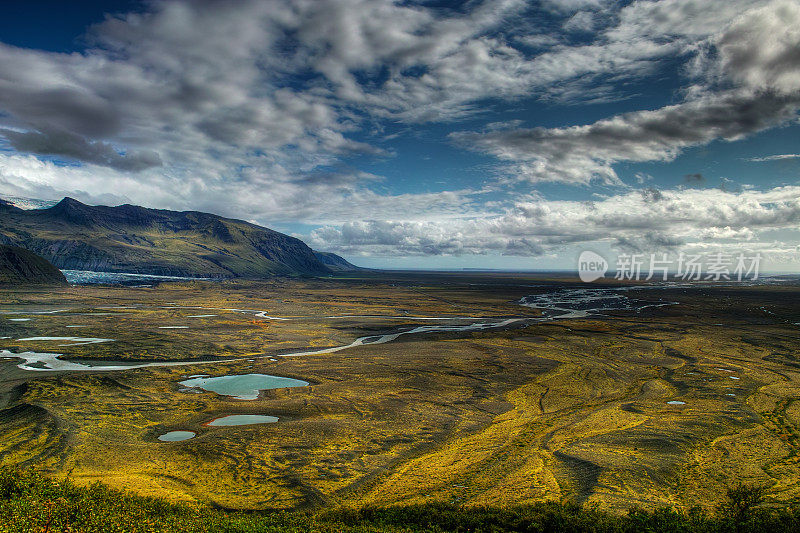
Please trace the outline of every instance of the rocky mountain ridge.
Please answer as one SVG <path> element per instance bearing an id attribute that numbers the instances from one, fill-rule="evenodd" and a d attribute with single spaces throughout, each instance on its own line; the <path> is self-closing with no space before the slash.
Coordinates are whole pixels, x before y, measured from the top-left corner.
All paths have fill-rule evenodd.
<path id="1" fill-rule="evenodd" d="M 0 200 L 0 244 L 19 246 L 40 255 L 61 269 L 217 278 L 258 278 L 280 275 L 318 276 L 333 272 L 302 240 L 251 223 L 196 211 L 181 212 L 147 208 L 129 204 L 112 207 L 88 205 L 67 197 L 50 208 L 21 210 L 9 202 Z M 350 264 L 331 253 L 340 260 L 327 259 L 342 267 Z"/>

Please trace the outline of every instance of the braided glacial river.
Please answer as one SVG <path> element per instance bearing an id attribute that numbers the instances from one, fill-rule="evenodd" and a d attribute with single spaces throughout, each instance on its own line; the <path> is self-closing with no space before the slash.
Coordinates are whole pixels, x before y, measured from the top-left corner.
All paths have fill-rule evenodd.
<path id="1" fill-rule="evenodd" d="M 328 320 L 361 318 L 368 319 L 400 319 L 410 322 L 419 321 L 427 324 L 389 333 L 359 337 L 349 344 L 321 349 L 278 354 L 265 354 L 255 359 L 307 356 L 333 353 L 362 346 L 388 343 L 407 335 L 466 332 L 511 327 L 546 321 L 581 318 L 611 310 L 627 310 L 638 311 L 648 307 L 668 306 L 671 302 L 655 303 L 628 298 L 626 289 L 584 288 L 566 288 L 551 292 L 522 298 L 518 303 L 523 306 L 539 309 L 542 313 L 542 317 L 496 317 L 492 318 L 388 316 L 374 315 L 351 315 L 316 317 L 282 317 L 270 316 L 265 311 L 241 309 L 223 309 L 173 306 L 166 308 L 199 309 L 246 313 L 262 319 L 283 321 L 319 319 Z M 200 361 L 166 361 L 143 363 L 130 363 L 91 361 L 78 362 L 61 359 L 59 353 L 23 352 L 17 353 L 0 349 L 0 357 L 18 359 L 17 368 L 33 372 L 87 372 L 119 371 L 153 367 L 165 367 L 242 362 L 241 358 Z M 50 337 L 49 340 L 63 340 L 78 344 L 87 344 L 114 340 L 76 337 Z M 446 324 L 429 324 L 434 321 L 450 322 Z"/>

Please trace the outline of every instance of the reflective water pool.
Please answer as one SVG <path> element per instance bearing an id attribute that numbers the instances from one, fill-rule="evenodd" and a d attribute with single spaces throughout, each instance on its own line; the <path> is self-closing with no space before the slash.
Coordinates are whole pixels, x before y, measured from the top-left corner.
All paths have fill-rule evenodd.
<path id="1" fill-rule="evenodd" d="M 263 415 L 241 414 L 237 415 L 230 415 L 214 419 L 206 424 L 209 426 L 219 427 L 230 426 L 235 426 L 256 424 L 273 423 L 279 421 L 278 417 Z"/>
<path id="2" fill-rule="evenodd" d="M 174 442 L 187 440 L 192 438 L 196 436 L 196 433 L 191 431 L 171 431 L 159 436 L 158 440 L 166 442 Z"/>
<path id="3" fill-rule="evenodd" d="M 291 378 L 261 374 L 245 374 L 243 375 L 230 375 L 215 377 L 200 377 L 184 380 L 179 383 L 186 387 L 194 387 L 243 400 L 256 400 L 260 391 L 271 389 L 309 386 L 308 382 Z"/>

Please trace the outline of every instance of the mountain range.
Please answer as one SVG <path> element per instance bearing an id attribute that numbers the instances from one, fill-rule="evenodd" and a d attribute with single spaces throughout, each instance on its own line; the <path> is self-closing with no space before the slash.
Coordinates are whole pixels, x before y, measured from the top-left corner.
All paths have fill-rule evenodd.
<path id="1" fill-rule="evenodd" d="M 67 197 L 49 208 L 21 209 L 11 202 L 0 199 L 0 244 L 19 246 L 43 257 L 60 269 L 214 278 L 259 278 L 280 275 L 314 276 L 359 269 L 335 254 L 314 251 L 301 240 L 252 223 L 196 211 L 181 212 L 148 208 L 127 204 L 112 207 L 88 205 Z"/>

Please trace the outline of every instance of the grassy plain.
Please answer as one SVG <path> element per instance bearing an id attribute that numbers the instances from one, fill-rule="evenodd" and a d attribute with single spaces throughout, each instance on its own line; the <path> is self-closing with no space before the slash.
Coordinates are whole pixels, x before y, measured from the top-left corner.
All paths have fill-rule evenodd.
<path id="1" fill-rule="evenodd" d="M 520 297 L 570 286 L 570 280 L 490 274 L 397 274 L 378 278 L 368 274 L 352 278 L 250 282 L 164 284 L 154 288 L 80 287 L 0 291 L 0 310 L 67 310 L 59 313 L 0 315 L 0 349 L 58 352 L 71 359 L 158 360 L 198 359 L 198 365 L 139 369 L 120 372 L 55 374 L 20 371 L 13 361 L 0 362 L 0 462 L 29 467 L 82 484 L 98 481 L 110 486 L 177 501 L 198 501 L 222 508 L 258 509 L 408 504 L 507 505 L 545 501 L 591 503 L 616 512 L 635 506 L 716 507 L 725 497 L 726 489 L 739 483 L 764 487 L 767 504 L 782 505 L 800 497 L 798 451 L 800 444 L 800 286 L 633 289 L 630 297 L 675 305 L 609 313 L 602 317 L 541 322 L 498 330 L 404 336 L 392 343 L 360 346 L 334 353 L 280 358 L 281 353 L 347 344 L 357 337 L 421 325 L 410 317 L 537 317 L 538 311 L 517 305 Z M 254 372 L 293 377 L 311 382 L 309 387 L 265 391 L 256 401 L 241 401 L 211 393 L 183 393 L 178 382 L 187 375 Z M 279 416 L 276 424 L 212 428 L 204 423 L 231 412 Z M 33 336 L 110 337 L 114 342 L 63 347 L 64 341 L 18 341 Z M 156 438 L 170 429 L 197 431 L 195 439 L 168 444 Z M 309 317 L 286 321 L 257 317 L 255 310 L 274 317 Z M 375 318 L 324 318 L 373 314 Z"/>

